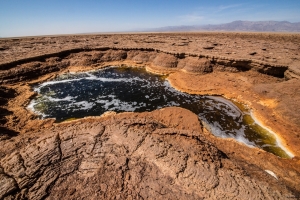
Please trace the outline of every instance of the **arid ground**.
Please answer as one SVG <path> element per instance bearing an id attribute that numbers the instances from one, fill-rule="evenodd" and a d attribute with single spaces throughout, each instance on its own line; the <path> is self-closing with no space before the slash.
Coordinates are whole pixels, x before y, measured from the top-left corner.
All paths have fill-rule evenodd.
<path id="1" fill-rule="evenodd" d="M 0 199 L 157 199 L 300 199 L 300 34 L 246 33 L 202 33 L 157 33 L 48 36 L 0 39 Z M 231 139 L 218 138 L 208 131 L 195 114 L 182 108 L 171 107 L 144 113 L 106 113 L 102 116 L 90 117 L 55 124 L 53 119 L 42 120 L 26 108 L 35 94 L 31 88 L 31 84 L 49 80 L 62 73 L 73 71 L 86 71 L 105 67 L 110 65 L 144 67 L 151 72 L 168 75 L 168 79 L 173 87 L 179 90 L 193 94 L 210 95 L 220 95 L 246 105 L 258 121 L 277 135 L 285 149 L 294 155 L 291 159 L 281 158 L 257 148 L 250 147 Z"/>

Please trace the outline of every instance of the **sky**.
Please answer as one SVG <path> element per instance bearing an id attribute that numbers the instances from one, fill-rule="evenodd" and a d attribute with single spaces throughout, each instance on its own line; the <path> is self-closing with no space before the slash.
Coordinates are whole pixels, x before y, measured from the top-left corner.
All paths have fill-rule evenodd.
<path id="1" fill-rule="evenodd" d="M 131 31 L 168 26 L 193 25 L 218 24 L 231 22 L 236 20 L 259 21 L 263 21 L 270 20 L 279 21 L 300 22 L 300 0 L 252 0 L 248 1 L 226 0 L 213 0 L 215 1 L 203 0 L 80 0 L 0 0 L 0 37 L 7 37 L 60 34 L 90 33 L 97 32 L 110 32 Z"/>

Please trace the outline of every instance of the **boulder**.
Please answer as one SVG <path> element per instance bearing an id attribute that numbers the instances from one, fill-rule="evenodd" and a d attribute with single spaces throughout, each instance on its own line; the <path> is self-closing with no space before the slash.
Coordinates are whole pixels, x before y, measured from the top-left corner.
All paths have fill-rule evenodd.
<path id="1" fill-rule="evenodd" d="M 153 64 L 156 66 L 168 68 L 176 68 L 178 63 L 178 58 L 173 55 L 163 53 L 159 53 L 153 61 Z"/>
<path id="2" fill-rule="evenodd" d="M 203 74 L 212 72 L 213 70 L 210 60 L 209 60 L 205 58 L 191 57 L 187 57 L 189 58 L 185 58 L 185 64 L 183 68 L 184 71 L 192 73 L 196 73 Z"/>

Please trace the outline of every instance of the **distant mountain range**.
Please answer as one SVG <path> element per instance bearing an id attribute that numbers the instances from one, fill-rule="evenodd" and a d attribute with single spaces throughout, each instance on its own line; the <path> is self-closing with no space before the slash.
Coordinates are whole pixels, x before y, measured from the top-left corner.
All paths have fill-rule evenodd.
<path id="1" fill-rule="evenodd" d="M 166 32 L 171 32 L 176 31 L 180 32 L 193 31 L 235 31 L 256 32 L 300 32 L 300 22 L 296 23 L 291 23 L 287 21 L 233 21 L 233 22 L 221 24 L 213 25 L 203 25 L 181 26 L 170 26 L 158 28 L 150 29 L 149 29 L 145 31 Z"/>

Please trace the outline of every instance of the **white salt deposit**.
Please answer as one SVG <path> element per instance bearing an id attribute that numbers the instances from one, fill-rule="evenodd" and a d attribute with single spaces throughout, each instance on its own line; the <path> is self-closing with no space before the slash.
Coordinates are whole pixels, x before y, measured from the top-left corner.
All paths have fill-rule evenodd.
<path id="1" fill-rule="evenodd" d="M 292 158 L 294 157 L 294 154 L 285 147 L 282 143 L 280 139 L 277 134 L 268 127 L 264 126 L 255 116 L 251 110 L 250 114 L 252 118 L 255 122 L 257 124 L 265 129 L 275 137 L 277 146 L 278 146 L 282 149 Z"/>
<path id="2" fill-rule="evenodd" d="M 46 97 L 51 101 L 55 102 L 64 101 L 71 101 L 75 98 L 74 97 L 68 96 L 67 97 L 59 99 L 59 98 Z"/>
<path id="3" fill-rule="evenodd" d="M 265 172 L 266 172 L 272 176 L 276 179 L 278 180 L 278 178 L 275 173 L 269 170 L 265 170 Z"/>
<path id="4" fill-rule="evenodd" d="M 85 101 L 82 101 L 78 102 L 70 104 L 71 105 L 75 105 L 80 107 L 80 110 L 87 110 L 92 108 L 95 104 L 95 103 Z"/>
<path id="5" fill-rule="evenodd" d="M 46 115 L 46 114 L 39 111 L 37 111 L 34 107 L 39 103 L 35 100 L 32 100 L 27 107 L 27 109 L 35 113 L 40 116 L 42 117 L 40 118 L 45 118 L 49 115 Z"/>

